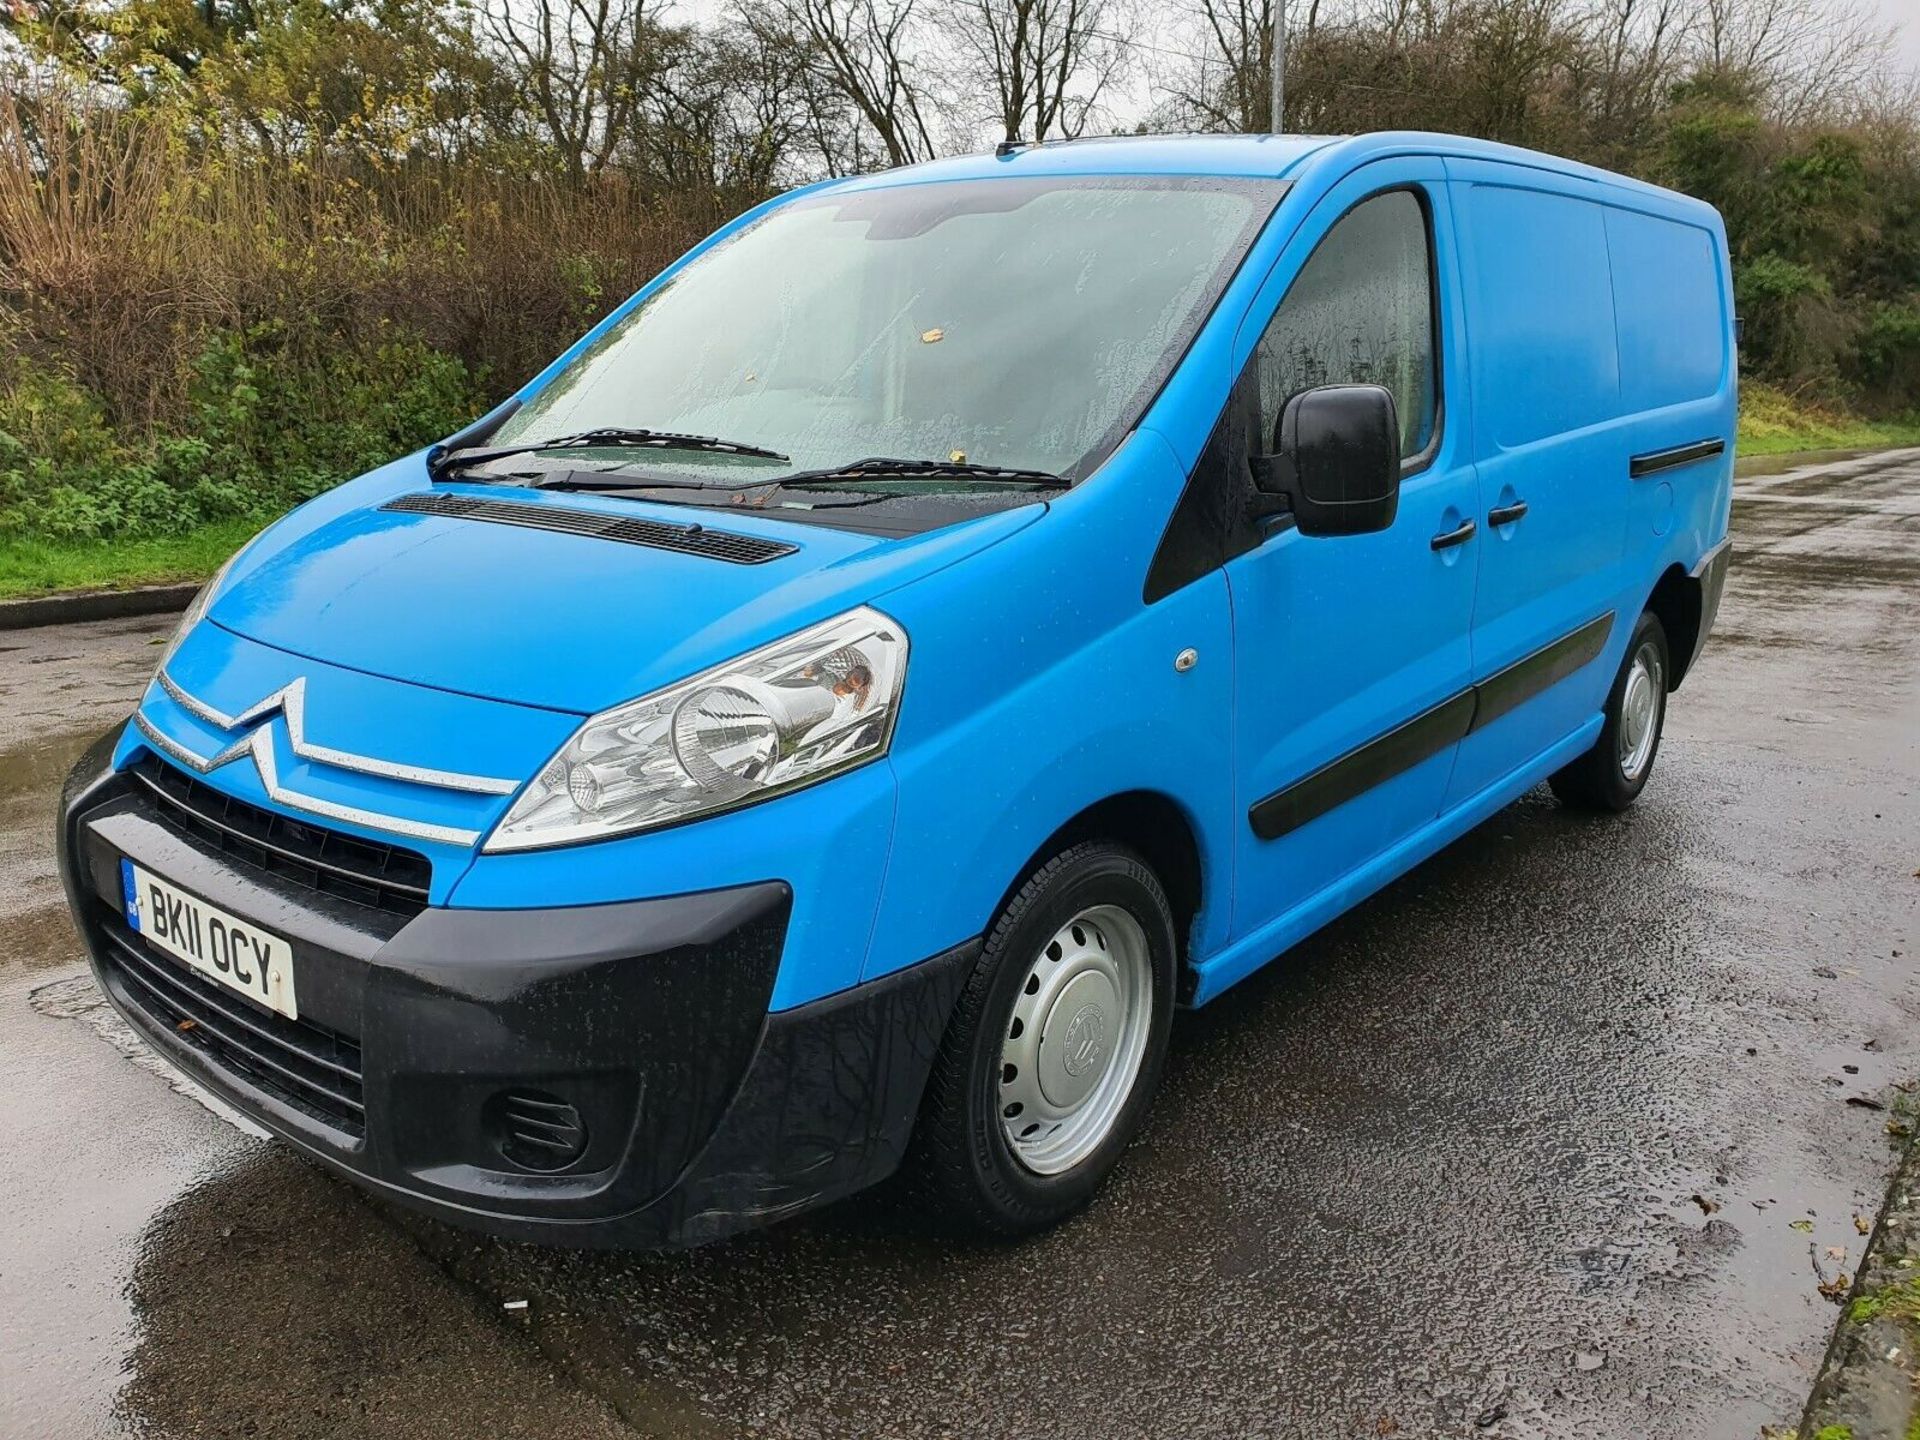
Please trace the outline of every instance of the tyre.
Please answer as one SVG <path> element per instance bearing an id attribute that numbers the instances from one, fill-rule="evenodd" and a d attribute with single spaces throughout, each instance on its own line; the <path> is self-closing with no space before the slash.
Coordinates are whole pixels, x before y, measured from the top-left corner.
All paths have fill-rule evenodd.
<path id="1" fill-rule="evenodd" d="M 1608 697 L 1603 727 L 1593 747 L 1549 778 L 1552 790 L 1563 803 L 1578 808 L 1618 812 L 1630 806 L 1646 785 L 1658 751 L 1665 714 L 1671 666 L 1667 639 L 1661 621 L 1650 611 L 1641 614 L 1630 639 L 1623 662 Z"/>
<path id="2" fill-rule="evenodd" d="M 965 1230 L 1010 1237 L 1051 1226 L 1088 1203 L 1135 1134 L 1157 1088 L 1165 1057 L 1175 993 L 1176 938 L 1172 913 L 1161 883 L 1139 855 L 1120 845 L 1089 841 L 1066 850 L 1039 866 L 1005 905 L 988 932 L 981 956 L 959 998 L 930 1075 L 907 1169 L 916 1197 Z"/>

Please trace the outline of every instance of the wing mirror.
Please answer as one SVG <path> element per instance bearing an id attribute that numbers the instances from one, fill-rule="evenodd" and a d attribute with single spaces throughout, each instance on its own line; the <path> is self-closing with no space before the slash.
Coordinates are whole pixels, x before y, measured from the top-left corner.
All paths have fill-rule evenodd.
<path id="1" fill-rule="evenodd" d="M 1274 503 L 1260 507 L 1268 513 L 1291 513 L 1302 535 L 1336 536 L 1372 533 L 1388 528 L 1396 516 L 1400 481 L 1400 430 L 1394 401 L 1389 391 L 1377 385 L 1354 384 L 1317 387 L 1292 396 L 1275 426 L 1274 453 L 1253 459 L 1254 485 Z"/>

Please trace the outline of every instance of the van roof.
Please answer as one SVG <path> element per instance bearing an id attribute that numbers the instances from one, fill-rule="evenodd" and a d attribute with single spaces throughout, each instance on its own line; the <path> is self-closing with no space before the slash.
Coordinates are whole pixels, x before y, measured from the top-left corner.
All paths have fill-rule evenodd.
<path id="1" fill-rule="evenodd" d="M 1348 136 L 1184 134 L 1099 137 L 1002 147 L 996 152 L 966 155 L 881 172 L 838 183 L 853 188 L 923 181 L 1045 175 L 1203 175 L 1296 180 L 1323 167 L 1345 172 L 1371 160 L 1410 154 L 1499 161 L 1586 179 L 1597 183 L 1697 205 L 1702 203 L 1633 178 L 1545 153 L 1491 141 L 1431 132 L 1391 131 Z"/>

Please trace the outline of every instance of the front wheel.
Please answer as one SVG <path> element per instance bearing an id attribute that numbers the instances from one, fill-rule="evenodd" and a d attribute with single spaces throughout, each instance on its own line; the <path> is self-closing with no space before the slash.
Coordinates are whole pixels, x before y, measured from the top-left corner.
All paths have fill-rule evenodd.
<path id="1" fill-rule="evenodd" d="M 1649 611 L 1640 615 L 1607 702 L 1603 727 L 1593 747 L 1549 778 L 1551 787 L 1563 803 L 1580 808 L 1613 811 L 1625 810 L 1645 787 L 1658 752 L 1667 701 L 1670 661 L 1666 635 L 1659 618 Z"/>
<path id="2" fill-rule="evenodd" d="M 980 960 L 961 995 L 929 1078 L 908 1170 L 925 1200 L 968 1229 L 1006 1235 L 1027 1233 L 1056 1223 L 1089 1201 L 1139 1127 L 1161 1075 L 1173 1007 L 1176 944 L 1172 912 L 1158 878 L 1138 855 L 1122 846 L 1093 841 L 1067 849 L 1040 867 L 1008 902 L 989 931 Z"/>

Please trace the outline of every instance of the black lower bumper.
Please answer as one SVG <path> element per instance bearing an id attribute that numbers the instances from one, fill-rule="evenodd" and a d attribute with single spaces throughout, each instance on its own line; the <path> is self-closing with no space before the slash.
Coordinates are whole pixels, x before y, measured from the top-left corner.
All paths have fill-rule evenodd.
<path id="1" fill-rule="evenodd" d="M 507 1237 L 555 1244 L 659 1247 L 697 1244 L 814 1207 L 882 1179 L 900 1163 L 939 1039 L 978 942 L 881 980 L 794 1010 L 768 1014 L 791 898 L 782 881 L 630 903 L 506 912 L 372 904 L 311 881 L 296 862 L 230 840 L 108 766 L 112 735 L 79 762 L 62 796 L 59 854 L 70 901 L 103 992 L 158 1053 L 271 1132 L 378 1193 L 441 1218 Z M 128 928 L 119 899 L 122 857 L 292 942 L 301 1018 L 290 1021 L 196 974 Z"/>

